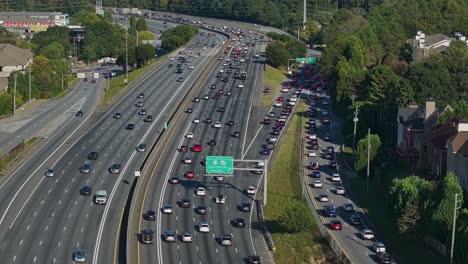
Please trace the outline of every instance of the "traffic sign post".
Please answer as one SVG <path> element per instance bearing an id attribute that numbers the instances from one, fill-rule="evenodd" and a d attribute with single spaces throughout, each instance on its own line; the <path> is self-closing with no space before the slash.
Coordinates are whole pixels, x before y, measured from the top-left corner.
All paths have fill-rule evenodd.
<path id="1" fill-rule="evenodd" d="M 304 63 L 305 62 L 305 58 L 296 58 L 296 62 L 299 63 Z"/>
<path id="2" fill-rule="evenodd" d="M 233 163 L 233 157 L 231 156 L 207 156 L 206 159 L 206 174 L 217 174 L 232 175 L 233 173 L 234 168 Z"/>

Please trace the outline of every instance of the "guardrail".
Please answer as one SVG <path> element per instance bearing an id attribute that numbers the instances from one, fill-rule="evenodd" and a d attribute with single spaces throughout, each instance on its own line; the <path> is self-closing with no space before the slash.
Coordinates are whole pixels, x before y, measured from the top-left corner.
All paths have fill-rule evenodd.
<path id="1" fill-rule="evenodd" d="M 268 247 L 270 251 L 275 251 L 274 241 L 273 240 L 267 228 L 267 226 L 264 219 L 263 212 L 263 205 L 261 200 L 256 199 L 255 202 L 257 213 L 257 218 L 258 222 L 257 223 L 257 227 L 261 230 L 266 242 Z"/>
<path id="2" fill-rule="evenodd" d="M 185 108 L 192 102 L 189 99 L 195 95 L 206 81 L 209 76 L 216 65 L 218 61 L 218 56 L 225 49 L 229 42 L 227 41 L 220 50 L 210 61 L 197 78 L 193 84 L 179 101 L 177 105 L 165 123 L 168 125 L 168 129 L 162 129 L 160 133 L 151 145 L 151 147 L 144 159 L 139 169 L 142 173 L 140 181 L 136 177 L 135 182 L 135 191 L 130 193 L 127 201 L 128 207 L 122 215 L 121 223 L 127 224 L 124 226 L 122 225 L 121 231 L 126 230 L 125 234 L 119 234 L 119 245 L 126 245 L 126 249 L 124 253 L 119 250 L 119 263 L 139 263 L 133 259 L 135 258 L 139 259 L 139 257 L 128 253 L 127 250 L 132 247 L 133 240 L 127 239 L 130 237 L 134 237 L 139 231 L 132 227 L 132 216 L 138 213 L 139 214 L 143 205 L 142 203 L 136 204 L 135 201 L 142 202 L 143 197 L 142 188 L 145 188 L 151 178 L 151 174 L 147 174 L 155 169 L 156 164 L 149 163 L 149 161 L 157 159 L 157 155 L 161 155 L 163 151 L 156 151 L 165 145 L 163 140 L 169 140 L 169 137 L 165 137 L 164 135 L 171 135 L 172 130 L 176 129 L 175 126 L 171 126 L 172 122 L 182 117 L 184 113 L 179 110 Z M 230 37 L 228 33 L 203 28 L 204 30 L 208 30 L 225 36 L 229 39 Z M 165 132 L 169 130 L 171 132 Z"/>

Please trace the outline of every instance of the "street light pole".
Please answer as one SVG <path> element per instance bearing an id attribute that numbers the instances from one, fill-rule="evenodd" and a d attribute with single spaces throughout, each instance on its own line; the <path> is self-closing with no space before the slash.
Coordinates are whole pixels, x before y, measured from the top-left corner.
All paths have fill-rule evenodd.
<path id="1" fill-rule="evenodd" d="M 462 204 L 458 204 L 458 203 L 463 201 L 459 200 L 461 201 L 458 201 L 458 196 L 459 196 L 463 195 L 460 193 L 459 194 L 455 194 L 454 207 L 453 217 L 452 234 L 451 246 L 450 253 L 450 264 L 453 264 L 453 254 L 454 250 L 455 236 L 456 220 L 457 210 L 459 210 L 460 209 Z"/>
<path id="2" fill-rule="evenodd" d="M 268 162 L 267 164 L 268 160 L 266 159 L 265 158 L 264 175 L 265 173 L 264 186 L 264 191 L 263 206 L 266 206 L 267 202 L 267 184 L 268 166 Z"/>
<path id="3" fill-rule="evenodd" d="M 17 75 L 15 72 L 14 86 L 13 101 L 13 115 L 15 115 L 16 109 L 16 93 L 17 79 Z"/>
<path id="4" fill-rule="evenodd" d="M 354 161 L 355 161 L 355 145 L 356 135 L 357 123 L 359 119 L 358 118 L 359 110 L 359 106 L 356 106 L 353 120 L 354 124 L 353 139 L 352 153 Z"/>
<path id="5" fill-rule="evenodd" d="M 128 30 L 126 27 L 125 37 L 125 41 L 126 53 L 125 51 L 126 57 L 125 74 L 125 78 L 124 82 L 127 83 L 128 79 Z"/>
<path id="6" fill-rule="evenodd" d="M 370 138 L 370 128 L 368 128 L 368 142 L 367 159 L 367 170 L 366 187 L 366 191 L 368 197 L 369 182 L 370 170 L 370 151 L 371 147 Z"/>
<path id="7" fill-rule="evenodd" d="M 28 67 L 29 78 L 28 83 L 29 81 L 29 102 L 31 102 L 31 66 Z"/>

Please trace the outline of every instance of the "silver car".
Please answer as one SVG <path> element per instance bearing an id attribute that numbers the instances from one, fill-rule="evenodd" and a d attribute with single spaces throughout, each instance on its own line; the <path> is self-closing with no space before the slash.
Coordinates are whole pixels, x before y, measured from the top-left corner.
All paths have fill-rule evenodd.
<path id="1" fill-rule="evenodd" d="M 232 236 L 229 234 L 225 234 L 220 237 L 221 245 L 226 246 L 231 246 L 232 244 Z"/>
<path id="2" fill-rule="evenodd" d="M 91 168 L 90 164 L 84 163 L 86 164 L 83 164 L 80 168 L 80 172 L 83 173 L 90 173 L 90 168 Z"/>
<path id="3" fill-rule="evenodd" d="M 114 164 L 109 168 L 109 172 L 113 174 L 117 174 L 120 173 L 121 164 Z"/>
<path id="4" fill-rule="evenodd" d="M 86 258 L 87 256 L 85 251 L 83 250 L 78 250 L 73 253 L 73 260 L 74 262 L 78 262 L 82 263 L 86 262 Z"/>
<path id="5" fill-rule="evenodd" d="M 55 171 L 56 173 L 55 169 L 51 168 L 50 168 L 46 170 L 45 175 L 47 177 L 54 177 L 55 175 Z"/>
<path id="6" fill-rule="evenodd" d="M 169 230 L 165 232 L 163 236 L 164 237 L 164 241 L 169 242 L 175 242 L 176 240 L 176 235 L 175 231 Z"/>

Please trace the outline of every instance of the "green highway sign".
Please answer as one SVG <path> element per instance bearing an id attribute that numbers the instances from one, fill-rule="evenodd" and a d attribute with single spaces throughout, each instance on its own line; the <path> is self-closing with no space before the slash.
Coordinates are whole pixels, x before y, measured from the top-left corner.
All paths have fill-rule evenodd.
<path id="1" fill-rule="evenodd" d="M 317 60 L 316 59 L 315 57 L 309 57 L 307 58 L 306 59 L 306 64 L 315 64 Z"/>
<path id="2" fill-rule="evenodd" d="M 296 58 L 296 62 L 299 63 L 304 63 L 305 59 L 306 58 Z"/>
<path id="3" fill-rule="evenodd" d="M 233 173 L 233 157 L 231 156 L 207 156 L 206 159 L 206 173 L 209 174 L 223 174 L 232 175 Z"/>

